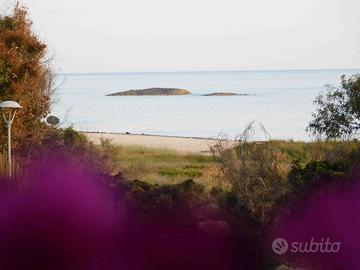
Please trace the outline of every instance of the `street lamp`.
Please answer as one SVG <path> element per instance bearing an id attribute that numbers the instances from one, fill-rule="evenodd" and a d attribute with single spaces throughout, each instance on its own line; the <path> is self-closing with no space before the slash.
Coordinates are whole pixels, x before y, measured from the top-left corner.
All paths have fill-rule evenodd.
<path id="1" fill-rule="evenodd" d="M 11 126 L 14 120 L 16 114 L 16 110 L 22 108 L 22 106 L 18 103 L 14 101 L 4 101 L 0 103 L 0 107 L 3 111 L 2 115 L 3 115 L 8 132 L 8 174 L 10 178 L 12 175 L 12 165 L 11 144 Z M 7 113 L 8 117 L 5 117 Z"/>

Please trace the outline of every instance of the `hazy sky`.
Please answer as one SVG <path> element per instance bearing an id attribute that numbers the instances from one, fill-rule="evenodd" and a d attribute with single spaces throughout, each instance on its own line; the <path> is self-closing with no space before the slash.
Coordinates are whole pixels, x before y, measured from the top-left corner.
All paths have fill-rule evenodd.
<path id="1" fill-rule="evenodd" d="M 211 70 L 287 69 L 346 68 L 360 68 L 360 0 L 165 0 L 103 0 L 99 1 L 79 0 L 22 0 L 21 3 L 28 7 L 34 23 L 34 29 L 48 44 L 51 52 L 56 56 L 55 66 L 63 72 L 108 72 L 141 71 Z M 2 10 L 10 7 L 16 0 L 0 0 Z"/>

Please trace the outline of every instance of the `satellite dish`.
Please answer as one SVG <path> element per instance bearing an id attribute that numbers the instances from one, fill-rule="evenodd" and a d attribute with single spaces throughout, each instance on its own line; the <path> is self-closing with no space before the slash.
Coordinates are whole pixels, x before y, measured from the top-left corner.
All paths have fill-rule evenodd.
<path id="1" fill-rule="evenodd" d="M 58 118 L 55 116 L 48 116 L 46 120 L 48 124 L 55 126 L 59 124 L 60 121 L 59 118 Z"/>

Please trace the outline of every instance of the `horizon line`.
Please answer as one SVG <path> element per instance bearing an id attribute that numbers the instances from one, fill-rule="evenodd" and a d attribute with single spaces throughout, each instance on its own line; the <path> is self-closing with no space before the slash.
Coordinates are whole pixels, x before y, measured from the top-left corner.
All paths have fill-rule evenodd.
<path id="1" fill-rule="evenodd" d="M 106 74 L 158 74 L 162 73 L 162 74 L 166 73 L 170 74 L 175 73 L 218 73 L 225 72 L 223 73 L 234 72 L 285 72 L 308 71 L 360 71 L 360 68 L 310 68 L 308 69 L 304 68 L 299 69 L 259 69 L 229 70 L 189 70 L 167 71 L 125 71 L 103 72 L 55 72 L 55 74 L 60 75 L 83 75 Z"/>

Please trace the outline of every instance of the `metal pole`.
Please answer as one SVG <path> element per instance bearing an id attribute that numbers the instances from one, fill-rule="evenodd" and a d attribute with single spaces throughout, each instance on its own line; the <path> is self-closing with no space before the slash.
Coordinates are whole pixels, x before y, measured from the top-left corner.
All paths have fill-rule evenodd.
<path id="1" fill-rule="evenodd" d="M 7 124 L 8 132 L 8 165 L 9 169 L 8 174 L 10 179 L 12 176 L 12 161 L 11 144 L 11 120 L 9 120 Z"/>
<path id="2" fill-rule="evenodd" d="M 5 121 L 8 132 L 8 175 L 10 179 L 12 176 L 12 159 L 11 142 L 11 126 L 14 120 L 16 113 L 16 111 L 12 114 L 10 110 L 9 114 L 9 118 L 7 119 L 4 112 L 3 115 L 4 121 Z"/>
<path id="3" fill-rule="evenodd" d="M 0 107 L 1 109 L 5 109 L 2 113 L 6 126 L 8 130 L 8 175 L 10 179 L 12 176 L 12 158 L 11 139 L 11 127 L 15 117 L 16 113 L 16 109 L 21 108 L 22 108 L 21 105 L 16 102 L 12 101 L 4 101 L 0 103 Z M 7 120 L 6 116 L 7 110 L 9 118 Z"/>

